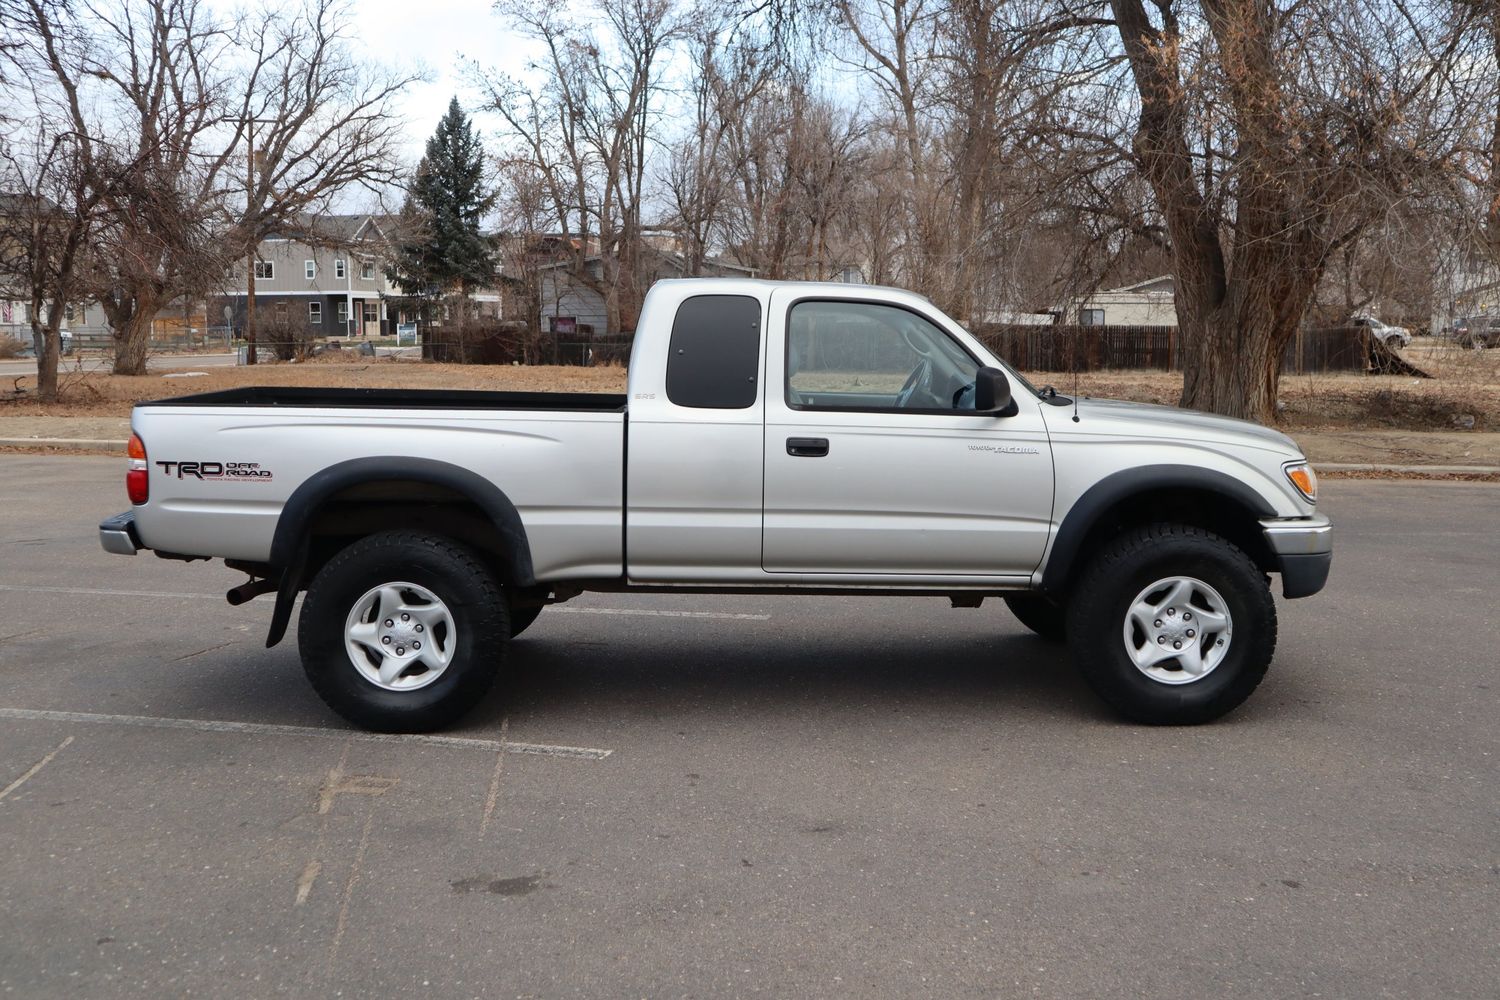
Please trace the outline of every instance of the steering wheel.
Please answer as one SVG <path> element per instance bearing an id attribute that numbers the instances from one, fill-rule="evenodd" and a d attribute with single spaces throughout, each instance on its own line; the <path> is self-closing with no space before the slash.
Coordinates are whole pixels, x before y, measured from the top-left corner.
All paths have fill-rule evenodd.
<path id="1" fill-rule="evenodd" d="M 930 385 L 932 370 L 931 360 L 925 357 L 906 379 L 897 395 L 895 404 L 897 408 L 906 408 L 919 389 L 928 390 Z"/>

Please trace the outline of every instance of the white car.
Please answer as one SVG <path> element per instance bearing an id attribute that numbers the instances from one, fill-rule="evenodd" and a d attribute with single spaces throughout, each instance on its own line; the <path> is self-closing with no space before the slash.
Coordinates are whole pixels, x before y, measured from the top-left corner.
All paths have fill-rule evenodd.
<path id="1" fill-rule="evenodd" d="M 1409 346 L 1412 338 L 1410 331 L 1403 327 L 1387 325 L 1377 318 L 1368 316 L 1356 316 L 1351 319 L 1351 326 L 1368 329 L 1373 337 L 1393 349 L 1400 349 Z"/>

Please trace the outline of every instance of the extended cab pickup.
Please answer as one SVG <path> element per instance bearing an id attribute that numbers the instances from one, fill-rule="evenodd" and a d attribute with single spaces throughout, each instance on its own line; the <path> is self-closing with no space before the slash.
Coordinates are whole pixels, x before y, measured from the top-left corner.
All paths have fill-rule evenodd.
<path id="1" fill-rule="evenodd" d="M 1285 598 L 1321 590 L 1331 563 L 1330 522 L 1315 511 L 1316 478 L 1293 440 L 1256 424 L 1162 407 L 1065 397 L 1033 387 L 923 297 L 890 288 L 727 279 L 659 281 L 648 294 L 638 323 L 625 396 L 363 389 L 251 388 L 140 404 L 133 413 L 127 488 L 133 508 L 100 525 L 103 548 L 126 555 L 148 547 L 164 558 L 219 558 L 251 578 L 227 593 L 231 604 L 275 593 L 267 646 L 282 639 L 299 593 L 305 591 L 297 637 L 307 677 L 332 708 L 358 725 L 383 730 L 424 730 L 448 724 L 485 693 L 509 643 L 548 605 L 588 591 L 929 595 L 976 608 L 986 596 L 1002 597 L 1022 623 L 1046 638 L 1067 638 L 1082 675 L 1121 714 L 1153 724 L 1210 721 L 1242 703 L 1262 678 L 1275 651 L 1276 611 L 1267 574 L 1278 574 Z"/>

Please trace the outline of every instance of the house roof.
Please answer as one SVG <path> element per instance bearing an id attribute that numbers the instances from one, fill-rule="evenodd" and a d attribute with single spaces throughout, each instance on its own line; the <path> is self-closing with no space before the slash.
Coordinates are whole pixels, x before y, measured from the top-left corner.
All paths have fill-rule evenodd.
<path id="1" fill-rule="evenodd" d="M 716 257 L 704 258 L 703 264 L 719 269 L 740 272 L 746 275 L 754 275 L 755 269 Z M 686 268 L 686 260 L 682 253 L 663 251 L 646 245 L 645 251 L 656 255 L 682 269 Z M 568 266 L 569 262 L 565 260 L 557 260 L 540 265 L 537 270 L 549 270 Z M 602 259 L 601 254 L 595 253 L 585 257 L 585 263 L 595 263 Z"/>
<path id="2" fill-rule="evenodd" d="M 1115 288 L 1099 290 L 1096 294 L 1142 293 L 1161 293 L 1170 294 L 1175 292 L 1175 277 L 1171 274 L 1164 274 L 1132 284 Z"/>
<path id="3" fill-rule="evenodd" d="M 370 234 L 366 231 L 372 229 L 377 238 L 383 235 L 381 227 L 374 216 L 367 213 L 350 215 L 300 215 L 286 224 L 275 236 L 313 243 L 347 244 L 366 238 Z"/>

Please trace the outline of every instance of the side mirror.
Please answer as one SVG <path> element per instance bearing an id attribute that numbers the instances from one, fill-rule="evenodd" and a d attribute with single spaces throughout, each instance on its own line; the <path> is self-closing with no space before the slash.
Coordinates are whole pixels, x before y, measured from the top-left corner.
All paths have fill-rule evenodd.
<path id="1" fill-rule="evenodd" d="M 1012 410 L 1013 401 L 1011 387 L 1003 370 L 990 367 L 982 367 L 977 371 L 975 381 L 975 409 L 977 413 L 996 415 L 1007 415 L 1006 411 Z"/>

